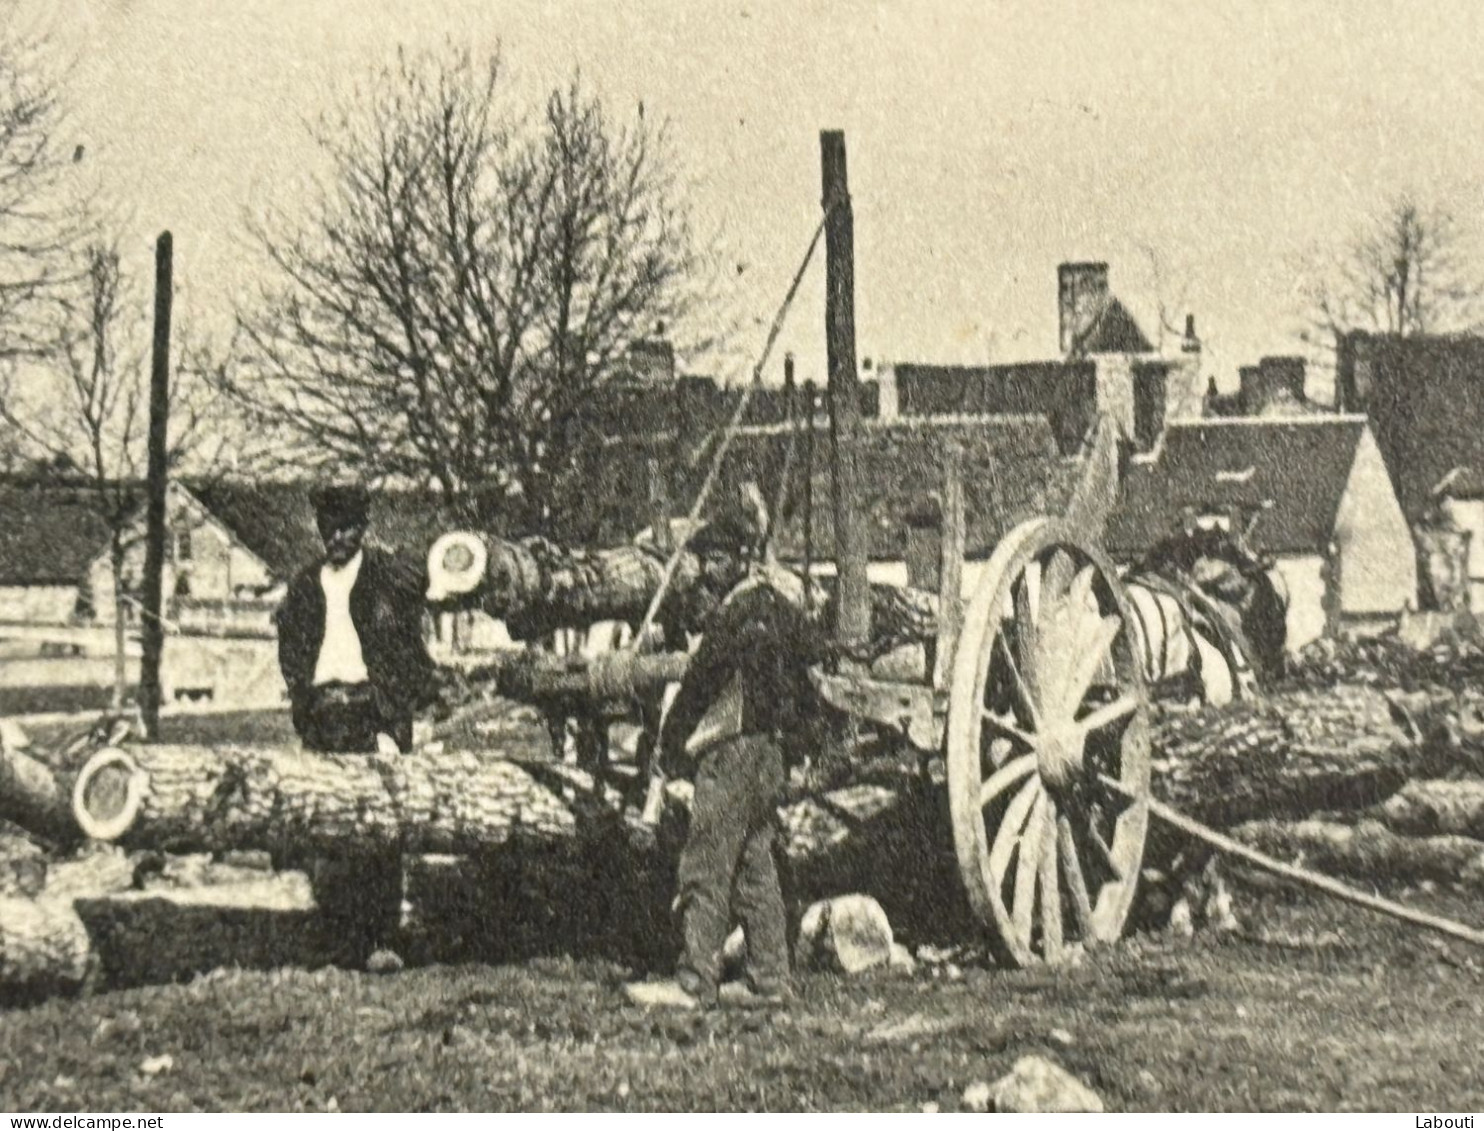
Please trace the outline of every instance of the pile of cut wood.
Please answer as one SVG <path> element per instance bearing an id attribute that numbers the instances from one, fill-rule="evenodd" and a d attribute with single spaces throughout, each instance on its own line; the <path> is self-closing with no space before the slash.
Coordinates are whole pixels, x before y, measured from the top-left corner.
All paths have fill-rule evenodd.
<path id="1" fill-rule="evenodd" d="M 1219 709 L 1165 714 L 1157 725 L 1155 794 L 1191 815 L 1232 832 L 1239 840 L 1312 869 L 1384 889 L 1439 884 L 1484 891 L 1484 650 L 1475 640 L 1455 635 L 1419 650 L 1393 635 L 1352 641 L 1322 639 L 1299 656 L 1287 678 L 1260 700 Z"/>
<path id="2" fill-rule="evenodd" d="M 477 854 L 529 844 L 628 844 L 633 818 L 619 815 L 618 795 L 531 747 L 529 724 L 523 744 L 504 731 L 490 733 L 488 749 L 472 753 L 426 749 L 413 756 L 342 757 L 307 755 L 295 748 L 119 744 L 117 734 L 97 736 L 91 751 L 28 751 L 13 727 L 0 745 L 0 817 L 14 823 L 0 842 L 0 995 L 79 987 L 89 971 L 88 939 L 71 905 L 79 895 L 101 896 L 137 883 L 137 853 L 215 853 L 258 849 L 288 860 L 397 844 L 410 853 Z M 1323 643 L 1300 658 L 1289 680 L 1258 700 L 1196 711 L 1160 710 L 1154 725 L 1154 796 L 1279 857 L 1383 887 L 1433 882 L 1484 888 L 1484 689 L 1484 649 L 1464 639 L 1417 651 L 1392 640 Z M 796 863 L 822 860 L 847 840 L 864 836 L 923 784 L 920 775 L 870 772 L 856 751 L 850 785 L 798 795 L 783 811 L 786 851 Z M 1156 869 L 1181 847 L 1169 833 L 1150 853 Z M 105 840 L 117 848 L 103 854 L 87 847 Z"/>

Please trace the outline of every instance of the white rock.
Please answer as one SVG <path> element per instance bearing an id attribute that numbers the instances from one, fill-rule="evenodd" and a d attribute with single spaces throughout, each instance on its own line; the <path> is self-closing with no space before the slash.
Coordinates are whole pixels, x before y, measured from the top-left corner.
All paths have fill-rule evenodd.
<path id="1" fill-rule="evenodd" d="M 1011 1072 L 992 1084 L 993 1107 L 996 1112 L 1013 1113 L 1100 1113 L 1105 1110 L 1101 1098 L 1080 1081 L 1058 1065 L 1037 1056 L 1025 1056 L 1016 1062 Z"/>
<path id="2" fill-rule="evenodd" d="M 916 961 L 911 952 L 906 946 L 894 942 L 891 947 L 891 953 L 889 961 L 891 968 L 906 975 L 913 975 L 916 970 Z"/>
<path id="3" fill-rule="evenodd" d="M 1192 909 L 1187 899 L 1181 898 L 1175 904 L 1171 911 L 1169 923 L 1169 930 L 1174 934 L 1183 938 L 1189 938 L 1193 936 L 1194 928 Z"/>
<path id="4" fill-rule="evenodd" d="M 1057 1028 L 1050 1031 L 1047 1038 L 1053 1043 L 1064 1048 L 1069 1048 L 1075 1043 L 1072 1035 L 1068 1030 L 1061 1028 Z"/>
<path id="5" fill-rule="evenodd" d="M 732 931 L 724 943 L 722 953 L 723 979 L 741 976 L 746 959 L 746 942 L 743 929 L 739 927 Z"/>
<path id="6" fill-rule="evenodd" d="M 890 923 L 879 903 L 868 896 L 853 894 L 818 902 L 807 910 L 801 922 L 798 944 L 799 966 L 838 970 L 848 975 L 887 965 L 891 960 L 894 940 Z"/>
<path id="7" fill-rule="evenodd" d="M 145 1075 L 152 1076 L 168 1071 L 173 1068 L 174 1064 L 173 1058 L 169 1053 L 147 1058 L 140 1064 L 140 1072 Z"/>
<path id="8" fill-rule="evenodd" d="M 991 1110 L 991 1105 L 993 1098 L 993 1092 L 990 1084 L 985 1081 L 976 1081 L 968 1086 L 962 1094 L 961 1103 L 964 1110 L 976 1113 L 985 1113 Z"/>

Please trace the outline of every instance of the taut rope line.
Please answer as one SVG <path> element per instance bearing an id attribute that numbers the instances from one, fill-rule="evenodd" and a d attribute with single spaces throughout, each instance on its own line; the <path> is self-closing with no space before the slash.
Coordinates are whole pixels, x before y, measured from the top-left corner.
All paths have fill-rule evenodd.
<path id="1" fill-rule="evenodd" d="M 672 582 L 688 543 L 752 397 L 753 392 L 761 383 L 763 369 L 781 331 L 788 312 L 797 294 L 806 270 L 817 248 L 833 206 L 824 212 L 786 294 L 775 315 L 759 359 L 753 369 L 752 379 L 742 393 L 717 446 L 710 465 L 676 544 L 667 560 L 657 590 L 628 646 L 629 650 L 637 650 L 647 635 Z"/>

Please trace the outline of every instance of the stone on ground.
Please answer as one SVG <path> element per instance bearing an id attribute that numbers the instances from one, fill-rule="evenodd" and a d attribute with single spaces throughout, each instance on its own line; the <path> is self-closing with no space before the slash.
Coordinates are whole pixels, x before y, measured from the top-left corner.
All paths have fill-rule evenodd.
<path id="1" fill-rule="evenodd" d="M 993 1110 L 1003 1113 L 1101 1113 L 1105 1109 L 1100 1097 L 1059 1065 L 1037 1056 L 1027 1056 L 1019 1059 L 1009 1073 L 990 1085 Z"/>
<path id="2" fill-rule="evenodd" d="M 888 965 L 892 961 L 894 938 L 888 917 L 878 902 L 869 896 L 850 894 L 814 903 L 805 913 L 800 926 L 798 949 L 799 967 L 840 971 L 849 975 Z"/>
<path id="3" fill-rule="evenodd" d="M 976 1081 L 968 1086 L 964 1091 L 961 1098 L 961 1105 L 965 1111 L 976 1113 L 986 1113 L 990 1111 L 993 1098 L 991 1085 L 984 1081 Z"/>

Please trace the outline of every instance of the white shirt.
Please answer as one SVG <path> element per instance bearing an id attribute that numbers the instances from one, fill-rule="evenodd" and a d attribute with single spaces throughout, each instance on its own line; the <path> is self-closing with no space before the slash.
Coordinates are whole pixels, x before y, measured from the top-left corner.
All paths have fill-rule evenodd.
<path id="1" fill-rule="evenodd" d="M 361 644 L 350 614 L 350 595 L 359 573 L 363 558 L 362 552 L 358 551 L 345 565 L 337 568 L 328 563 L 321 568 L 320 581 L 325 600 L 325 630 L 313 677 L 313 684 L 318 685 L 336 681 L 353 684 L 365 682 L 368 677 L 362 654 Z"/>

